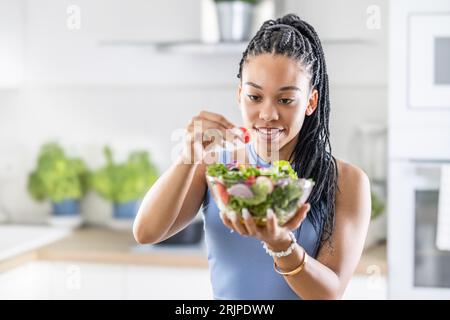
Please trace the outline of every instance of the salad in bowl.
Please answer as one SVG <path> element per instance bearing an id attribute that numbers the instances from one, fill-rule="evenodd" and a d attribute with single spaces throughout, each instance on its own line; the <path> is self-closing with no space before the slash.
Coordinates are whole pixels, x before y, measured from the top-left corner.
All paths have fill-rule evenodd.
<path id="1" fill-rule="evenodd" d="M 265 226 L 266 220 L 267 210 L 272 209 L 278 220 L 278 224 L 282 225 L 295 215 L 300 205 L 306 202 L 311 192 L 315 182 L 311 179 L 299 178 L 289 162 L 284 160 L 274 162 L 272 166 L 268 168 L 264 168 L 234 163 L 226 165 L 221 163 L 212 164 L 207 167 L 206 173 L 206 177 L 209 189 L 220 210 L 230 217 L 235 213 L 243 222 L 242 213 L 242 209 L 247 209 L 254 219 L 256 224 L 260 226 Z"/>

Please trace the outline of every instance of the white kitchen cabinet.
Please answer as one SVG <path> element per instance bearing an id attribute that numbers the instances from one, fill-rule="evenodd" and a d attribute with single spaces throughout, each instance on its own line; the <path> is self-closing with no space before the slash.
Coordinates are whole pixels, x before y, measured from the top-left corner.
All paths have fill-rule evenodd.
<path id="1" fill-rule="evenodd" d="M 0 274 L 0 299 L 151 299 L 212 299 L 208 268 L 183 268 L 110 264 L 67 262 L 34 261 Z"/>
<path id="2" fill-rule="evenodd" d="M 212 294 L 208 269 L 200 268 L 151 267 L 137 266 L 126 266 L 126 295 L 128 299 L 181 299 L 185 300 L 208 299 L 212 299 Z"/>
<path id="3" fill-rule="evenodd" d="M 0 89 L 14 89 L 18 87 L 22 81 L 23 71 L 23 0 L 2 0 L 0 3 Z"/>
<path id="4" fill-rule="evenodd" d="M 50 285 L 52 299 L 125 299 L 123 290 L 125 277 L 124 274 L 125 267 L 121 265 L 81 263 L 74 262 L 70 263 L 64 262 L 59 262 L 50 264 L 50 268 L 53 270 Z"/>
<path id="5" fill-rule="evenodd" d="M 41 261 L 36 261 L 21 266 L 9 271 L 0 274 L 0 299 L 123 299 L 123 293 L 124 267 L 120 265 L 106 265 L 94 264 Z"/>
<path id="6" fill-rule="evenodd" d="M 36 262 L 34 263 L 28 263 L 15 268 L 6 272 L 0 273 L 0 300 L 13 299 L 51 299 L 51 285 L 52 271 L 51 264 L 46 262 Z"/>

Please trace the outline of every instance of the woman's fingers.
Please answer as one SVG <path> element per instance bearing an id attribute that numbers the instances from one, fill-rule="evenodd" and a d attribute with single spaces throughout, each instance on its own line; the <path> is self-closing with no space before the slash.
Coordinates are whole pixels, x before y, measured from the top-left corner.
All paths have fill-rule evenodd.
<path id="1" fill-rule="evenodd" d="M 223 223 L 232 230 L 236 231 L 243 236 L 251 236 L 259 238 L 262 238 L 275 235 L 279 233 L 278 219 L 272 209 L 267 209 L 267 218 L 265 227 L 258 227 L 250 213 L 245 207 L 242 211 L 243 224 L 240 219 L 240 216 L 233 211 L 229 211 L 228 215 L 221 211 L 220 214 Z M 306 217 L 308 212 L 310 209 L 310 204 L 306 203 L 301 206 L 293 217 L 281 227 L 291 230 L 297 229 Z"/>
<path id="2" fill-rule="evenodd" d="M 245 208 L 242 211 L 244 223 L 247 230 L 249 236 L 255 236 L 259 234 L 258 227 L 257 227 L 255 222 L 249 211 Z"/>
<path id="3" fill-rule="evenodd" d="M 224 224 L 231 229 L 231 232 L 236 231 L 241 235 L 243 236 L 247 236 L 251 235 L 246 226 L 239 221 L 239 218 L 237 214 L 233 211 L 229 211 L 229 217 L 225 212 L 221 211 L 220 216 Z"/>
<path id="4" fill-rule="evenodd" d="M 227 140 L 233 140 L 234 136 L 244 141 L 244 137 L 243 132 L 236 127 L 236 126 L 223 116 L 219 114 L 207 111 L 201 111 L 197 117 L 203 119 L 207 120 L 212 121 L 221 125 L 226 129 L 226 133 L 225 138 Z"/>
<path id="5" fill-rule="evenodd" d="M 228 217 L 226 213 L 221 211 L 220 214 L 222 220 L 224 224 L 232 230 L 236 230 L 240 234 L 244 236 L 255 236 L 259 234 L 259 228 L 256 224 L 253 218 L 247 209 L 243 209 L 242 212 L 243 220 L 243 224 L 240 220 L 238 215 L 233 211 L 229 212 L 231 218 Z"/>
<path id="6" fill-rule="evenodd" d="M 216 122 L 223 125 L 224 127 L 228 129 L 231 129 L 236 126 L 234 125 L 223 116 L 219 114 L 211 112 L 206 111 L 202 111 L 199 113 L 199 117 Z"/>
<path id="7" fill-rule="evenodd" d="M 278 224 L 277 218 L 275 215 L 275 214 L 272 209 L 269 208 L 267 211 L 266 216 L 266 228 L 268 233 L 270 234 L 274 234 L 277 227 L 277 222 Z"/>
<path id="8" fill-rule="evenodd" d="M 214 134 L 216 131 L 218 135 L 225 136 L 228 128 L 224 125 L 221 123 L 211 120 L 199 117 L 194 117 L 191 121 L 190 125 L 188 127 L 189 132 L 197 134 L 204 134 L 208 129 L 210 134 Z"/>
<path id="9" fill-rule="evenodd" d="M 199 117 L 196 117 L 192 119 L 191 123 L 188 128 L 188 131 L 193 134 L 196 139 L 202 139 L 202 141 L 214 141 L 215 143 L 220 142 L 223 140 L 232 141 L 236 138 L 243 139 L 240 130 L 236 132 L 236 131 L 231 129 L 225 124 L 212 120 Z"/>
<path id="10" fill-rule="evenodd" d="M 186 141 L 182 153 L 183 161 L 188 162 L 204 160 L 205 155 L 209 154 L 217 144 L 226 149 L 228 142 L 236 143 L 236 139 L 239 139 L 243 142 L 245 142 L 245 138 L 241 130 L 221 115 L 206 111 L 202 111 L 196 116 L 194 116 L 186 127 Z M 211 158 L 207 161 L 215 161 L 214 158 L 215 154 L 210 154 Z"/>
<path id="11" fill-rule="evenodd" d="M 234 231 L 234 227 L 231 221 L 227 216 L 225 212 L 221 211 L 220 214 L 221 219 L 225 225 L 231 229 L 231 233 L 232 232 Z"/>
<path id="12" fill-rule="evenodd" d="M 290 230 L 293 230 L 299 227 L 303 220 L 305 219 L 310 208 L 310 204 L 306 203 L 301 206 L 293 217 L 285 224 L 282 226 Z"/>
<path id="13" fill-rule="evenodd" d="M 238 215 L 234 211 L 230 211 L 230 219 L 234 229 L 240 234 L 243 236 L 248 236 L 249 234 L 248 230 L 247 230 L 245 225 L 240 222 L 240 219 Z"/>

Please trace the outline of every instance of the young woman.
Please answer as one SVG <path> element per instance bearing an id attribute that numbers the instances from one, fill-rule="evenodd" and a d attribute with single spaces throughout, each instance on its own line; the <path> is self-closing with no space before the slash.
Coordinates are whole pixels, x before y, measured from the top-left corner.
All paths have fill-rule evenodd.
<path id="1" fill-rule="evenodd" d="M 212 142 L 201 134 L 213 128 L 223 133 L 236 126 L 221 115 L 205 111 L 193 118 L 187 127 L 188 138 L 182 155 L 159 179 L 146 195 L 134 224 L 134 236 L 139 243 L 158 243 L 182 230 L 195 216 L 202 206 L 205 225 L 205 233 L 214 299 L 340 299 L 361 257 L 370 218 L 371 209 L 369 180 L 363 170 L 332 157 L 329 136 L 329 87 L 324 54 L 318 36 L 313 27 L 292 13 L 279 19 L 266 21 L 249 43 L 240 63 L 238 77 L 240 81 L 237 97 L 244 124 L 251 134 L 251 142 L 237 152 L 244 153 L 251 165 L 270 166 L 274 156 L 290 161 L 299 177 L 312 178 L 316 183 L 307 203 L 299 208 L 297 214 L 283 227 L 278 226 L 276 217 L 269 209 L 267 227 L 258 227 L 248 213 L 243 224 L 220 213 L 205 180 L 206 163 L 202 161 L 190 162 L 192 154 L 201 160 L 205 150 Z M 227 163 L 233 157 L 230 151 L 223 149 L 215 160 Z M 195 143 L 200 131 L 201 143 Z"/>

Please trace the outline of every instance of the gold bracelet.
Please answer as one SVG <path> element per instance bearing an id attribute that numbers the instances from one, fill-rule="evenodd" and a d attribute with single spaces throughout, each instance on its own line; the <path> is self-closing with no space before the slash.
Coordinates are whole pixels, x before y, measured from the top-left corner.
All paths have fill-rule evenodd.
<path id="1" fill-rule="evenodd" d="M 274 262 L 274 268 L 277 273 L 282 275 L 285 276 L 292 276 L 297 274 L 303 270 L 307 262 L 307 254 L 305 249 L 304 251 L 304 255 L 302 263 L 297 268 L 293 270 L 288 272 L 284 272 L 280 271 L 280 270 L 276 264 L 275 259 Z"/>

